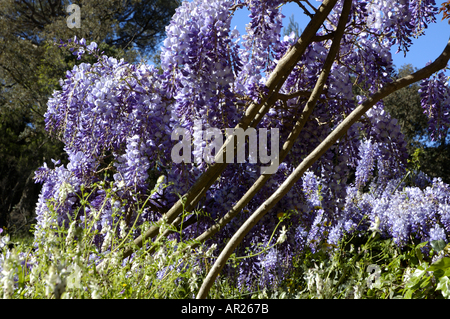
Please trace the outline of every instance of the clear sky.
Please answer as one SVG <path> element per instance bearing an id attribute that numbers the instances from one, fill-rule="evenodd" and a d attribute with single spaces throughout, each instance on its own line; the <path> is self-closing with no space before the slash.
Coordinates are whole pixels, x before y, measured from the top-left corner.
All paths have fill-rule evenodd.
<path id="1" fill-rule="evenodd" d="M 450 35 L 450 25 L 448 24 L 448 20 L 442 22 L 442 12 L 439 16 L 437 23 L 430 24 L 427 30 L 426 28 L 425 34 L 418 38 L 413 40 L 413 44 L 405 57 L 402 52 L 395 54 L 398 48 L 399 47 L 395 47 L 392 53 L 394 62 L 397 68 L 405 64 L 411 64 L 415 67 L 420 68 L 426 65 L 427 62 L 435 60 L 443 50 L 449 39 Z M 283 25 L 286 26 L 289 24 L 289 17 L 294 14 L 294 20 L 298 23 L 300 28 L 304 29 L 309 21 L 309 18 L 305 16 L 296 3 L 290 3 L 282 6 L 282 12 L 285 16 Z M 250 20 L 248 17 L 249 11 L 241 9 L 236 12 L 232 22 L 232 28 L 237 27 L 241 34 L 245 34 L 245 26 Z M 438 7 L 440 7 L 444 0 L 436 0 Z M 313 0 L 310 2 L 314 5 L 319 5 L 320 3 Z M 450 71 L 446 73 L 450 76 Z"/>

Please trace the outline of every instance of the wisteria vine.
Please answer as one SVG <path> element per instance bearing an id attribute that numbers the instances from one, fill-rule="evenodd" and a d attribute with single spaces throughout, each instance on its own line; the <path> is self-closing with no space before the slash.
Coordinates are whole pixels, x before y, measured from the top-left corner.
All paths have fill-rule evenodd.
<path id="1" fill-rule="evenodd" d="M 238 125 L 252 104 L 265 102 L 270 94 L 265 84 L 276 65 L 298 42 L 293 35 L 282 38 L 282 5 L 287 1 L 231 0 L 196 0 L 181 4 L 166 30 L 167 36 L 161 52 L 161 72 L 153 66 L 129 63 L 102 55 L 95 43 L 76 39 L 70 43 L 75 55 L 92 54 L 99 58 L 95 64 L 82 63 L 70 70 L 48 103 L 45 128 L 64 142 L 70 163 L 65 167 L 55 160 L 51 168 L 46 164 L 36 172 L 36 182 L 44 183 L 37 207 L 37 233 L 45 232 L 51 210 L 56 210 L 59 223 L 68 225 L 72 213 L 80 204 L 80 191 L 96 183 L 103 186 L 92 189 L 86 215 L 100 214 L 95 227 L 100 231 L 96 242 L 100 251 L 108 251 L 107 236 L 118 211 L 129 223 L 159 220 L 211 165 L 205 162 L 173 163 L 170 152 L 176 142 L 171 139 L 172 132 L 181 127 L 196 137 L 195 123 L 201 123 L 203 129 L 217 128 L 223 131 Z M 308 247 L 314 250 L 324 243 L 336 245 L 344 234 L 366 229 L 379 218 L 381 235 L 393 238 L 400 247 L 413 237 L 425 241 L 441 239 L 448 241 L 450 222 L 450 187 L 439 180 L 426 180 L 427 187 L 403 187 L 402 178 L 406 171 L 407 153 L 399 125 L 385 110 L 381 100 L 312 166 L 285 196 L 252 230 L 242 243 L 236 254 L 259 248 L 258 242 L 267 245 L 275 226 L 282 216 L 289 216 L 289 225 L 284 242 L 253 258 L 243 259 L 236 275 L 231 268 L 226 271 L 238 277 L 239 286 L 248 288 L 254 278 L 260 278 L 261 285 L 277 285 L 276 278 L 292 266 L 288 261 Z M 206 243 L 224 243 L 240 226 L 283 182 L 293 169 L 359 105 L 375 92 L 392 82 L 389 75 L 393 69 L 391 47 L 396 44 L 406 53 L 413 37 L 423 34 L 428 24 L 434 22 L 437 9 L 433 0 L 413 1 L 353 1 L 338 54 L 322 93 L 298 138 L 278 170 L 237 216 Z M 254 126 L 258 128 L 279 128 L 281 144 L 288 139 L 293 126 L 299 119 L 320 75 L 345 1 L 333 1 L 337 3 L 283 83 L 270 110 Z M 184 238 L 195 238 L 206 231 L 225 215 L 258 178 L 262 163 L 229 163 L 195 207 L 203 212 L 201 219 L 193 211 L 187 218 Z M 444 74 L 422 81 L 422 104 L 438 139 L 447 132 L 449 122 L 449 91 Z M 249 8 L 251 21 L 246 27 L 247 34 L 241 35 L 231 24 L 233 13 L 243 7 Z M 142 214 L 137 215 L 137 208 L 156 186 L 158 190 L 152 193 Z M 161 175 L 168 188 L 156 183 Z M 111 187 L 113 196 L 107 197 L 106 187 Z"/>

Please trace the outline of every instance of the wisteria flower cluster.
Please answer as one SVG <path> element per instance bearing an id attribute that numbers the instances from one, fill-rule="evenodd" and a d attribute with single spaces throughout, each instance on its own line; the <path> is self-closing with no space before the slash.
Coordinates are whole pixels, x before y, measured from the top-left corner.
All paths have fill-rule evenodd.
<path id="1" fill-rule="evenodd" d="M 446 77 L 444 72 L 439 72 L 429 79 L 422 80 L 420 90 L 422 99 L 421 103 L 425 113 L 429 119 L 429 128 L 431 132 L 431 138 L 435 141 L 439 141 L 446 138 L 448 129 L 450 125 L 450 117 L 449 113 L 450 101 L 450 89 L 448 85 L 448 78 Z"/>

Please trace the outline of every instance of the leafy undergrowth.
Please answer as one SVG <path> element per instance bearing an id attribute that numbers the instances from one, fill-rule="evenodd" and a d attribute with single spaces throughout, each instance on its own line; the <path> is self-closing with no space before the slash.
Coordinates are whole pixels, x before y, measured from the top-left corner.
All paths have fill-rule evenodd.
<path id="1" fill-rule="evenodd" d="M 193 241 L 172 239 L 160 235 L 159 239 L 147 242 L 129 258 L 122 260 L 120 254 L 122 248 L 132 245 L 134 236 L 148 229 L 150 223 L 126 227 L 119 217 L 111 229 L 105 228 L 100 232 L 95 229 L 95 215 L 90 219 L 76 217 L 65 228 L 58 225 L 56 214 L 48 217 L 47 227 L 34 232 L 34 240 L 27 238 L 11 238 L 5 229 L 0 234 L 0 280 L 2 298 L 106 298 L 194 298 L 219 252 L 214 245 L 200 245 L 194 249 L 189 248 Z M 441 240 L 431 242 L 431 246 L 411 240 L 410 244 L 400 249 L 392 240 L 381 238 L 376 227 L 364 232 L 355 232 L 344 237 L 337 246 L 322 243 L 315 252 L 306 249 L 292 261 L 290 272 L 282 278 L 276 278 L 276 288 L 259 287 L 256 282 L 251 289 L 239 288 L 234 279 L 223 275 L 217 279 L 209 294 L 209 298 L 314 298 L 361 299 L 416 298 L 437 299 L 450 297 L 450 246 Z M 172 229 L 163 220 L 159 222 L 160 234 L 167 230 L 180 233 L 173 238 L 182 238 L 182 230 Z M 282 236 L 270 247 L 261 246 L 260 254 L 276 248 L 283 241 Z M 232 269 L 238 259 L 255 257 L 251 255 L 230 258 L 228 266 Z M 100 246 L 97 239 L 100 235 L 106 237 Z M 82 215 L 86 207 L 80 206 L 78 214 Z"/>
<path id="2" fill-rule="evenodd" d="M 132 259 L 120 260 L 118 254 L 120 246 L 127 241 L 127 236 L 122 230 L 122 236 L 111 238 L 113 250 L 102 252 L 95 245 L 95 231 L 87 232 L 79 227 L 66 229 L 53 225 L 53 231 L 48 231 L 40 244 L 36 239 L 33 245 L 29 239 L 11 241 L 8 234 L 3 233 L 1 239 L 1 280 L 3 298 L 194 298 L 214 260 L 213 247 L 207 248 L 200 246 L 194 250 L 184 249 L 193 242 L 162 239 L 157 243 L 156 253 L 152 254 L 143 249 L 137 250 Z M 276 290 L 258 289 L 251 291 L 237 288 L 229 278 L 223 277 L 218 278 L 209 294 L 210 298 L 325 298 L 351 299 L 419 298 L 450 298 L 450 259 L 448 255 L 450 246 L 441 241 L 432 242 L 428 252 L 425 248 L 425 243 L 412 244 L 400 250 L 391 239 L 382 239 L 377 232 L 365 232 L 345 237 L 337 248 L 324 243 L 314 254 L 309 249 L 297 257 L 289 276 L 278 278 L 280 283 Z"/>

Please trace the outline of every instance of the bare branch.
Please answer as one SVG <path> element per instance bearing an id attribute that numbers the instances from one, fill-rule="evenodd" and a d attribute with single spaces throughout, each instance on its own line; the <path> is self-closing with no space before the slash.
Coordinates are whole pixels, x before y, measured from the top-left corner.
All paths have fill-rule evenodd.
<path id="1" fill-rule="evenodd" d="M 298 91 L 294 93 L 286 94 L 278 93 L 277 98 L 281 100 L 285 101 L 298 97 L 308 97 L 312 94 L 311 93 L 310 91 Z"/>
<path id="2" fill-rule="evenodd" d="M 318 42 L 324 41 L 326 40 L 330 40 L 334 38 L 335 34 L 334 30 L 333 32 L 327 33 L 329 34 L 319 36 L 315 36 L 313 41 Z"/>

